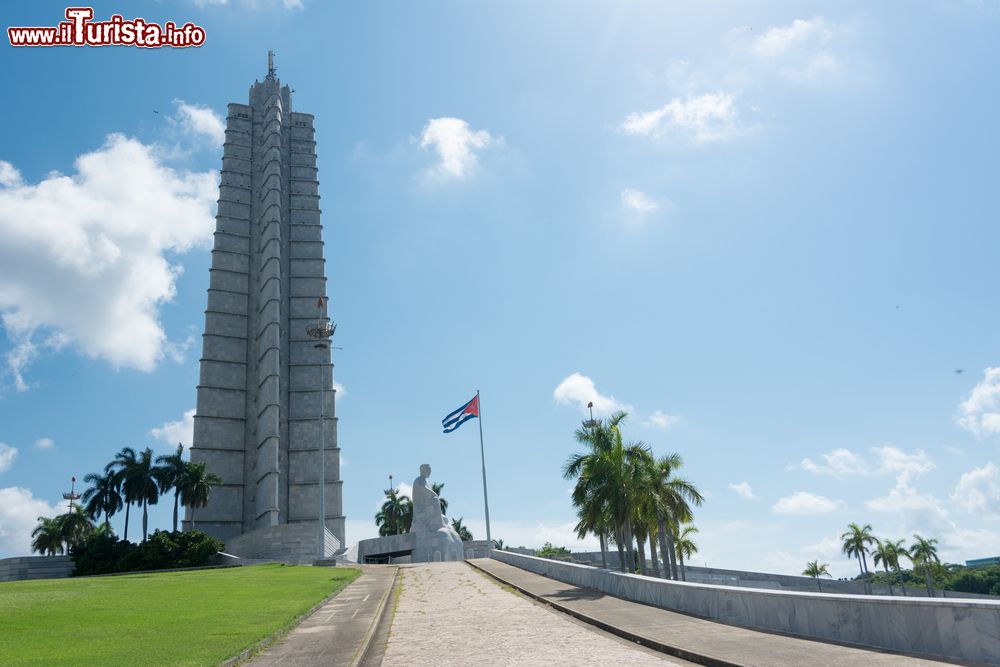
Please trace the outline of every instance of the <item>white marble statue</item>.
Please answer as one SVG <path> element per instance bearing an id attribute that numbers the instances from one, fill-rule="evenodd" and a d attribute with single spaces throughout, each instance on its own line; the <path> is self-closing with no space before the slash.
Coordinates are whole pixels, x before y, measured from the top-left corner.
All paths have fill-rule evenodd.
<path id="1" fill-rule="evenodd" d="M 410 531 L 415 537 L 416 544 L 412 554 L 412 562 L 456 561 L 464 559 L 464 547 L 461 539 L 457 532 L 451 528 L 441 510 L 439 496 L 433 491 L 428 479 L 431 473 L 430 465 L 423 463 L 420 467 L 420 475 L 413 481 L 412 494 L 413 514 Z"/>

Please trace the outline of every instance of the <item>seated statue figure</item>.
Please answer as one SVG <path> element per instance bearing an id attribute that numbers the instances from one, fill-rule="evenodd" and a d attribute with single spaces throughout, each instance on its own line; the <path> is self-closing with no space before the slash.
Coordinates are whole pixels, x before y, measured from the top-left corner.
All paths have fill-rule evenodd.
<path id="1" fill-rule="evenodd" d="M 451 528 L 441 510 L 440 498 L 432 489 L 428 479 L 432 471 L 428 464 L 421 464 L 420 475 L 413 481 L 412 498 L 413 513 L 410 531 L 415 537 L 415 547 L 411 556 L 413 562 L 455 561 L 464 559 L 464 547 L 461 539 L 457 532 Z"/>

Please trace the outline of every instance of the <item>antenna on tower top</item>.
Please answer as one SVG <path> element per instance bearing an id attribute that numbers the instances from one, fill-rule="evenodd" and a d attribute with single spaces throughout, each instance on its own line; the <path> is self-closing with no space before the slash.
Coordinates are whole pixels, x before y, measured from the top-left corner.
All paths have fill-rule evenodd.
<path id="1" fill-rule="evenodd" d="M 273 60 L 274 52 L 269 50 L 268 53 L 268 72 L 265 80 L 276 81 L 276 70 L 274 66 Z"/>

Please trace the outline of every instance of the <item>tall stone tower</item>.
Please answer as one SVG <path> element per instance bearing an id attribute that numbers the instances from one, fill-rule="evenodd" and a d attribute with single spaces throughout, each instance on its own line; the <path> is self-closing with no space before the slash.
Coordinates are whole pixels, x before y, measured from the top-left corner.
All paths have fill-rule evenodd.
<path id="1" fill-rule="evenodd" d="M 212 489 L 208 507 L 188 511 L 185 524 L 224 540 L 230 553 L 242 556 L 305 560 L 319 553 L 319 496 L 325 495 L 326 556 L 344 544 L 345 519 L 343 512 L 330 348 L 307 336 L 307 329 L 326 316 L 326 283 L 312 114 L 292 112 L 291 90 L 277 79 L 270 52 L 268 75 L 249 89 L 249 104 L 229 104 L 207 305 L 191 460 L 205 462 L 208 470 L 222 477 L 223 484 Z M 320 493 L 320 433 L 324 432 L 325 494 Z M 325 416 L 321 429 L 321 394 Z"/>

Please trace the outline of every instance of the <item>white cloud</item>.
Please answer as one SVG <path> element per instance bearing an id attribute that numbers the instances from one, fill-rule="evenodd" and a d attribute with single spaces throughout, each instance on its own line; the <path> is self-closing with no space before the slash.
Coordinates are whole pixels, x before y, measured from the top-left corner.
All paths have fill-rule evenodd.
<path id="1" fill-rule="evenodd" d="M 18 454 L 18 449 L 10 446 L 5 443 L 0 442 L 0 473 L 10 469 Z"/>
<path id="2" fill-rule="evenodd" d="M 176 107 L 176 118 L 170 120 L 183 131 L 198 137 L 202 137 L 210 141 L 213 146 L 221 147 L 225 140 L 225 123 L 222 117 L 209 107 L 195 104 L 191 104 L 179 99 L 174 99 L 174 103 Z"/>
<path id="3" fill-rule="evenodd" d="M 53 448 L 55 443 L 51 438 L 40 438 L 35 441 L 34 446 L 40 449 L 48 450 Z"/>
<path id="4" fill-rule="evenodd" d="M 827 81 L 844 73 L 846 64 L 840 51 L 845 50 L 837 44 L 838 38 L 848 31 L 846 26 L 832 23 L 820 16 L 809 19 L 797 19 L 785 26 L 772 27 L 750 41 L 748 51 L 791 82 L 804 85 L 812 85 Z"/>
<path id="5" fill-rule="evenodd" d="M 196 173 L 177 170 L 163 164 L 155 149 L 116 133 L 100 148 L 77 158 L 73 176 L 52 173 L 36 184 L 18 184 L 0 188 L 0 317 L 14 348 L 6 353 L 8 368 L 19 390 L 27 387 L 23 374 L 27 365 L 42 352 L 73 345 L 89 357 L 104 359 L 114 366 L 150 371 L 164 358 L 168 341 L 158 318 L 160 305 L 173 298 L 180 267 L 169 262 L 167 255 L 209 245 L 213 229 L 217 177 L 214 172 Z"/>
<path id="6" fill-rule="evenodd" d="M 951 502 L 964 511 L 983 517 L 993 519 L 1000 518 L 1000 469 L 990 461 L 983 467 L 974 469 L 962 475 L 950 498 Z"/>
<path id="7" fill-rule="evenodd" d="M 994 367 L 985 369 L 983 378 L 974 388 L 968 397 L 959 407 L 959 412 L 956 418 L 958 424 L 978 437 L 1000 434 L 1000 367 Z"/>
<path id="8" fill-rule="evenodd" d="M 825 461 L 825 465 L 815 463 L 809 458 L 803 459 L 800 465 L 805 470 L 819 474 L 829 474 L 840 477 L 847 475 L 868 473 L 869 469 L 861 457 L 847 449 L 841 448 L 819 456 Z"/>
<path id="9" fill-rule="evenodd" d="M 172 447 L 178 444 L 182 444 L 186 448 L 190 448 L 193 440 L 194 418 L 197 409 L 193 408 L 186 411 L 180 420 L 166 422 L 157 427 L 152 428 L 149 432 L 150 436 L 164 442 Z"/>
<path id="10" fill-rule="evenodd" d="M 720 92 L 687 97 L 686 99 L 675 98 L 662 107 L 652 111 L 630 113 L 618 128 L 628 135 L 643 136 L 659 139 L 676 137 L 697 145 L 719 142 L 734 138 L 744 132 L 733 94 Z"/>
<path id="11" fill-rule="evenodd" d="M 59 508 L 50 505 L 42 499 L 34 498 L 30 490 L 18 487 L 0 488 L 0 558 L 30 554 L 31 532 L 37 524 L 37 518 L 41 516 L 52 517 L 60 512 Z"/>
<path id="12" fill-rule="evenodd" d="M 927 525 L 934 522 L 940 522 L 947 518 L 948 512 L 943 508 L 943 503 L 931 494 L 921 493 L 914 488 L 906 474 L 901 474 L 897 479 L 893 488 L 884 496 L 866 501 L 866 506 L 870 509 L 880 512 L 901 512 L 913 517 L 912 521 Z"/>
<path id="13" fill-rule="evenodd" d="M 487 130 L 472 131 L 465 120 L 449 117 L 429 119 L 420 137 L 420 147 L 424 149 L 430 148 L 436 152 L 440 161 L 428 170 L 427 176 L 434 180 L 442 181 L 466 179 L 474 173 L 478 166 L 477 151 L 487 148 L 498 142 Z"/>
<path id="14" fill-rule="evenodd" d="M 933 469 L 935 465 L 923 450 L 917 449 L 911 454 L 890 445 L 875 447 L 870 450 L 873 455 L 871 459 L 867 459 L 845 448 L 839 448 L 819 456 L 824 463 L 818 463 L 809 458 L 803 459 L 800 464 L 801 469 L 818 474 L 825 474 L 840 478 L 855 475 L 874 475 L 893 474 L 911 476 L 918 476 Z"/>
<path id="15" fill-rule="evenodd" d="M 575 405 L 585 414 L 589 414 L 588 402 L 593 402 L 593 411 L 596 416 L 606 416 L 621 410 L 631 412 L 632 407 L 620 402 L 612 396 L 605 396 L 599 393 L 592 379 L 579 373 L 575 372 L 563 380 L 555 389 L 553 393 L 554 398 L 557 403 L 567 405 Z"/>
<path id="16" fill-rule="evenodd" d="M 738 483 L 730 484 L 729 488 L 743 498 L 747 500 L 754 500 L 758 498 L 754 493 L 750 484 L 746 481 Z"/>
<path id="17" fill-rule="evenodd" d="M 11 163 L 1 160 L 0 160 L 0 187 L 14 187 L 22 184 L 22 178 L 20 173 Z"/>
<path id="18" fill-rule="evenodd" d="M 842 501 L 835 501 L 813 493 L 798 491 L 789 496 L 781 498 L 774 504 L 773 511 L 780 514 L 805 515 L 811 515 L 829 513 L 837 510 L 843 505 Z"/>
<path id="19" fill-rule="evenodd" d="M 661 205 L 658 201 L 649 197 L 641 191 L 629 188 L 622 191 L 620 196 L 622 205 L 625 209 L 641 217 L 643 217 L 660 209 Z"/>
<path id="20" fill-rule="evenodd" d="M 680 416 L 665 414 L 661 410 L 657 410 L 642 424 L 647 427 L 653 427 L 668 430 L 677 425 L 681 420 Z"/>
<path id="21" fill-rule="evenodd" d="M 332 383 L 331 388 L 336 391 L 336 396 L 337 400 L 341 400 L 346 396 L 347 392 L 346 388 L 340 383 L 335 380 Z"/>

